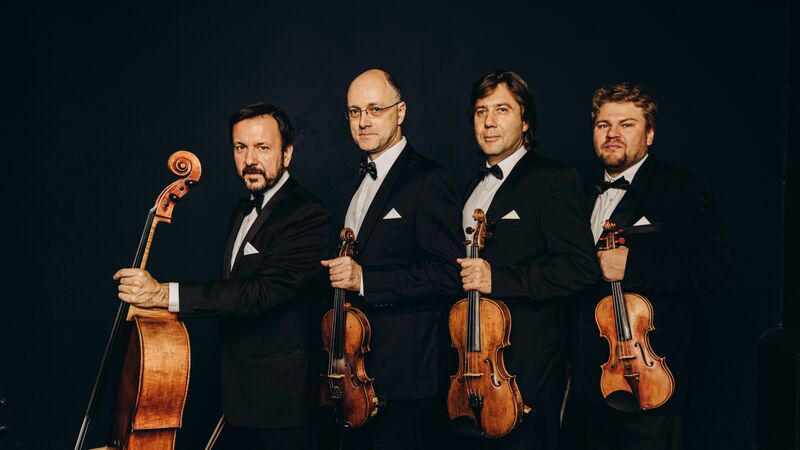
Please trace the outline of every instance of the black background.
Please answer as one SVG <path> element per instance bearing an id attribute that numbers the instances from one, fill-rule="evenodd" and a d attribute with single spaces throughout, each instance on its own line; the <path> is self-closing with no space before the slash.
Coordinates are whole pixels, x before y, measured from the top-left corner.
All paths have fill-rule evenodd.
<path id="1" fill-rule="evenodd" d="M 145 216 L 160 190 L 176 178 L 164 168 L 168 155 L 181 147 L 195 152 L 203 163 L 203 181 L 175 208 L 174 223 L 158 228 L 148 269 L 160 280 L 209 280 L 219 276 L 230 208 L 245 193 L 235 175 L 226 130 L 228 115 L 247 103 L 264 99 L 288 110 L 297 131 L 291 174 L 327 202 L 332 186 L 356 170 L 358 154 L 343 114 L 347 84 L 359 72 L 375 66 L 390 71 L 399 81 L 409 110 L 403 132 L 417 149 L 443 164 L 464 185 L 479 159 L 467 118 L 469 87 L 484 72 L 500 67 L 513 69 L 527 79 L 538 101 L 540 154 L 577 166 L 587 179 L 600 174 L 591 143 L 590 102 L 593 90 L 603 83 L 634 79 L 650 88 L 661 105 L 653 153 L 702 177 L 715 195 L 737 263 L 737 283 L 724 301 L 697 305 L 709 336 L 694 349 L 706 357 L 689 431 L 695 448 L 746 449 L 754 443 L 755 341 L 760 332 L 779 324 L 783 270 L 783 182 L 786 145 L 788 1 L 766 0 L 731 6 L 670 2 L 597 2 L 585 5 L 490 2 L 458 6 L 358 3 L 347 6 L 254 2 L 216 6 L 210 2 L 116 5 L 32 4 L 23 11 L 6 10 L 5 19 L 10 30 L 6 114 L 5 218 L 6 263 L 0 329 L 4 354 L 0 367 L 0 395 L 9 401 L 0 411 L 0 421 L 9 427 L 0 448 L 65 449 L 73 446 L 117 304 L 112 272 L 131 263 Z M 202 448 L 219 412 L 214 321 L 195 321 L 188 324 L 193 346 L 191 387 L 178 449 Z M 87 446 L 100 444 L 102 420 L 92 430 Z"/>

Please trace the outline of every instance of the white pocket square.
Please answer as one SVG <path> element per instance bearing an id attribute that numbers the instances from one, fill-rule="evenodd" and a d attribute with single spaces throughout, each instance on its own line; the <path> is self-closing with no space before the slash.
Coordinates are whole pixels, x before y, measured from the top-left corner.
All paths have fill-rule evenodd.
<path id="1" fill-rule="evenodd" d="M 401 218 L 401 215 L 395 210 L 397 209 L 392 208 L 383 218 L 384 220 L 389 219 L 397 219 Z"/>
<path id="2" fill-rule="evenodd" d="M 632 226 L 650 225 L 650 223 L 647 218 L 643 216 Z"/>
<path id="3" fill-rule="evenodd" d="M 519 220 L 520 218 L 516 211 L 514 210 L 512 210 L 500 219 L 506 219 Z"/>
<path id="4" fill-rule="evenodd" d="M 246 243 L 244 248 L 243 251 L 243 256 L 245 256 L 253 254 L 258 254 L 259 252 L 257 249 L 248 242 L 249 243 Z"/>

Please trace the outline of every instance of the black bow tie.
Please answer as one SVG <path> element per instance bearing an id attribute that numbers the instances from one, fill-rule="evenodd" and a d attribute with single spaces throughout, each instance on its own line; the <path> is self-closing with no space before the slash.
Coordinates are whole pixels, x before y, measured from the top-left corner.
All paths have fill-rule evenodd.
<path id="1" fill-rule="evenodd" d="M 359 175 L 362 179 L 365 174 L 369 174 L 374 181 L 377 177 L 377 172 L 375 163 L 371 161 L 367 162 L 368 160 L 367 158 L 363 158 L 360 163 L 359 170 Z"/>
<path id="2" fill-rule="evenodd" d="M 258 213 L 261 213 L 264 196 L 263 192 L 262 193 L 254 194 L 252 200 L 248 197 L 240 200 L 243 210 L 245 216 L 250 215 L 254 208 Z"/>
<path id="3" fill-rule="evenodd" d="M 478 167 L 478 171 L 484 176 L 486 176 L 486 174 L 490 174 L 497 178 L 497 179 L 502 180 L 504 176 L 503 172 L 499 165 L 493 165 L 487 168 L 484 164 Z"/>
<path id="4" fill-rule="evenodd" d="M 595 187 L 600 195 L 607 190 L 613 188 L 625 190 L 629 189 L 630 183 L 623 177 L 611 182 L 603 180 L 595 183 Z"/>

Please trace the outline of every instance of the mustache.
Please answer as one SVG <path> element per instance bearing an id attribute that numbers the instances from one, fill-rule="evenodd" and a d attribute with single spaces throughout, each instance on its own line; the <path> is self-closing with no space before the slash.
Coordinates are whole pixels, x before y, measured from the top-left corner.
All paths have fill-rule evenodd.
<path id="1" fill-rule="evenodd" d="M 249 166 L 245 166 L 242 170 L 242 176 L 244 176 L 250 174 L 256 174 L 265 175 L 265 173 L 255 165 L 247 165 Z"/>

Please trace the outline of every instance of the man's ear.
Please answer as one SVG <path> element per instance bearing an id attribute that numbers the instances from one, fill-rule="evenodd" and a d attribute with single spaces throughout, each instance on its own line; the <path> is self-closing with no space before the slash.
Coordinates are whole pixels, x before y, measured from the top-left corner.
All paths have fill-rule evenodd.
<path id="1" fill-rule="evenodd" d="M 654 128 L 652 128 L 646 132 L 646 145 L 649 147 L 653 144 L 654 140 L 655 131 Z"/>
<path id="2" fill-rule="evenodd" d="M 406 103 L 403 101 L 398 104 L 398 126 L 402 124 L 404 120 L 406 112 Z"/>
<path id="3" fill-rule="evenodd" d="M 293 145 L 289 145 L 284 149 L 282 157 L 283 157 L 283 163 L 284 167 L 288 167 L 292 158 L 293 152 Z"/>

